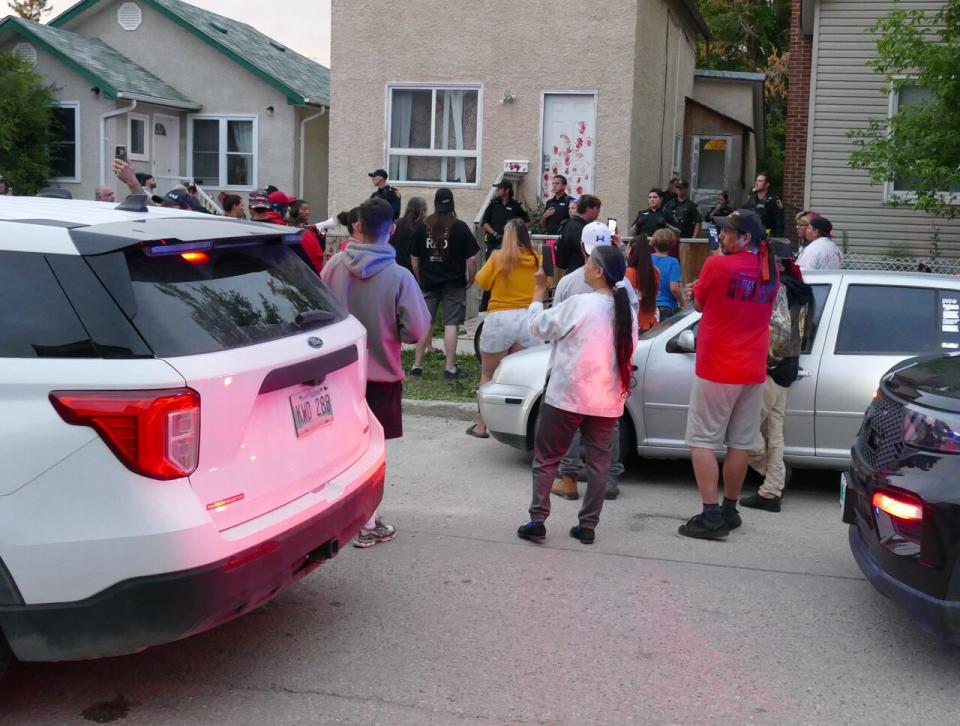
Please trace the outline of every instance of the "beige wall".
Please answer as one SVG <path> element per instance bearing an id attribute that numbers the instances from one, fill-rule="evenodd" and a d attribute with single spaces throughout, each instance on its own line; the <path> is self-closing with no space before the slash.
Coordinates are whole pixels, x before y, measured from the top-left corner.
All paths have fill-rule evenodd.
<path id="1" fill-rule="evenodd" d="M 753 95 L 754 83 L 745 81 L 725 80 L 697 77 L 695 80 L 692 97 L 697 101 L 752 128 L 755 124 Z"/>
<path id="2" fill-rule="evenodd" d="M 327 208 L 328 176 L 329 170 L 329 113 L 325 112 L 322 116 L 317 117 L 307 123 L 303 130 L 306 140 L 306 164 L 304 176 L 304 187 L 290 192 L 310 202 L 312 221 L 319 222 L 328 217 Z M 297 133 L 299 138 L 301 120 L 313 116 L 321 110 L 316 108 L 299 108 L 297 116 Z M 300 147 L 298 142 L 296 151 L 298 169 Z"/>
<path id="3" fill-rule="evenodd" d="M 84 13 L 66 28 L 81 35 L 98 38 L 203 106 L 201 113 L 256 115 L 258 128 L 258 164 L 256 186 L 273 184 L 292 194 L 298 183 L 298 172 L 295 164 L 299 129 L 296 125 L 296 107 L 288 104 L 284 95 L 144 3 L 140 3 L 144 21 L 136 31 L 124 31 L 117 22 L 116 9 L 121 0 L 116 0 Z M 107 140 L 108 148 L 122 142 L 112 136 Z M 187 159 L 183 159 L 182 174 L 187 174 Z M 184 123 L 181 132 L 186 139 L 188 125 Z"/>
<path id="4" fill-rule="evenodd" d="M 385 115 L 387 83 L 482 83 L 481 167 L 475 188 L 454 188 L 459 215 L 471 222 L 506 159 L 529 159 L 530 167 L 521 192 L 531 205 L 537 201 L 540 168 L 541 104 L 543 91 L 584 90 L 597 91 L 595 193 L 604 200 L 603 214 L 624 221 L 637 210 L 631 199 L 645 195 L 632 187 L 665 182 L 669 176 L 675 115 L 682 132 L 683 98 L 692 92 L 693 44 L 668 16 L 666 0 L 639 0 L 633 4 L 615 0 L 598 0 L 586 10 L 572 5 L 565 14 L 555 3 L 494 1 L 470 4 L 429 2 L 424 0 L 394 3 L 359 0 L 332 4 L 332 106 L 330 124 L 330 210 L 348 209 L 369 196 L 372 187 L 366 173 L 385 164 Z M 417 193 L 432 201 L 436 186 L 397 185 L 405 200 Z M 369 41 L 372 19 L 391 32 L 382 35 L 383 50 L 378 54 Z M 665 61 L 663 32 L 647 43 L 650 27 L 665 28 L 670 24 L 669 61 Z M 667 96 L 670 107 L 663 112 L 663 68 L 669 64 Z M 508 88 L 517 96 L 514 104 L 499 103 Z M 660 152 L 661 120 L 668 130 Z M 680 51 L 680 84 L 675 72 L 678 47 Z"/>

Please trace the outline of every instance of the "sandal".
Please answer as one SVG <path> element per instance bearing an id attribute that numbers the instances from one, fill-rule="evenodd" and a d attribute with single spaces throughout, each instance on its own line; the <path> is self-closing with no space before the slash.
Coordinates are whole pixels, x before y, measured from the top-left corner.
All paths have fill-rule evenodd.
<path id="1" fill-rule="evenodd" d="M 481 433 L 477 432 L 476 429 L 477 424 L 472 424 L 466 431 L 467 435 L 482 439 L 490 438 L 489 434 L 485 432 Z"/>

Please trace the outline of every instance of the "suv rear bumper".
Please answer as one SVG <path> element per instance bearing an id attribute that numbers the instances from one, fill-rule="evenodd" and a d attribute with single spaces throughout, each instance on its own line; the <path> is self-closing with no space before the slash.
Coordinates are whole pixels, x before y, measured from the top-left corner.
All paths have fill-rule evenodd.
<path id="1" fill-rule="evenodd" d="M 25 661 L 76 660 L 128 654 L 200 633 L 251 611 L 306 575 L 348 543 L 374 512 L 382 498 L 385 468 L 383 463 L 371 477 L 317 515 L 253 547 L 216 562 L 194 569 L 128 579 L 80 602 L 0 607 L 0 626 L 15 655 Z"/>
<path id="2" fill-rule="evenodd" d="M 896 579 L 884 570 L 874 557 L 855 523 L 849 527 L 849 545 L 856 562 L 866 578 L 879 592 L 904 607 L 911 616 L 930 630 L 941 636 L 960 643 L 960 601 L 941 600 L 926 594 Z"/>

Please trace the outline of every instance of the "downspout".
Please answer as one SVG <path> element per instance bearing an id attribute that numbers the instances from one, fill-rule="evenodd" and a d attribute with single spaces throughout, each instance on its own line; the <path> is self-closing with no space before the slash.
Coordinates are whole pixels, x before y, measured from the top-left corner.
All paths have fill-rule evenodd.
<path id="1" fill-rule="evenodd" d="M 324 115 L 327 111 L 327 107 L 323 106 L 320 111 L 304 118 L 300 123 L 300 162 L 299 179 L 298 194 L 300 198 L 304 198 L 305 170 L 305 130 L 306 124 Z"/>
<path id="2" fill-rule="evenodd" d="M 106 120 L 112 117 L 130 112 L 136 109 L 138 101 L 133 99 L 130 106 L 101 114 L 99 124 L 100 139 L 99 148 L 100 153 L 99 160 L 99 184 L 106 184 L 105 160 L 106 144 Z"/>

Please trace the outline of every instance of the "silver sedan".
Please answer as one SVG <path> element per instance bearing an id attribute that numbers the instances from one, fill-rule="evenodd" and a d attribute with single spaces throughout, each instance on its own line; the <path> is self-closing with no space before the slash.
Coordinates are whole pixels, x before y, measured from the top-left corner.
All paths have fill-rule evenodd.
<path id="1" fill-rule="evenodd" d="M 954 313 L 960 293 L 960 279 L 944 275 L 860 271 L 812 272 L 804 276 L 815 292 L 816 312 L 805 333 L 800 361 L 800 378 L 790 387 L 785 420 L 785 461 L 794 467 L 845 469 L 849 461 L 849 451 L 882 374 L 899 361 L 919 354 L 955 349 L 960 345 Z M 688 402 L 694 377 L 696 336 L 700 315 L 689 307 L 643 334 L 635 354 L 636 383 L 628 399 L 620 429 L 622 453 L 635 450 L 643 457 L 686 458 L 690 453 L 684 442 Z M 492 436 L 499 441 L 522 449 L 532 449 L 533 435 L 546 378 L 550 346 L 545 344 L 504 358 L 491 381 L 478 390 L 478 406 Z"/>

